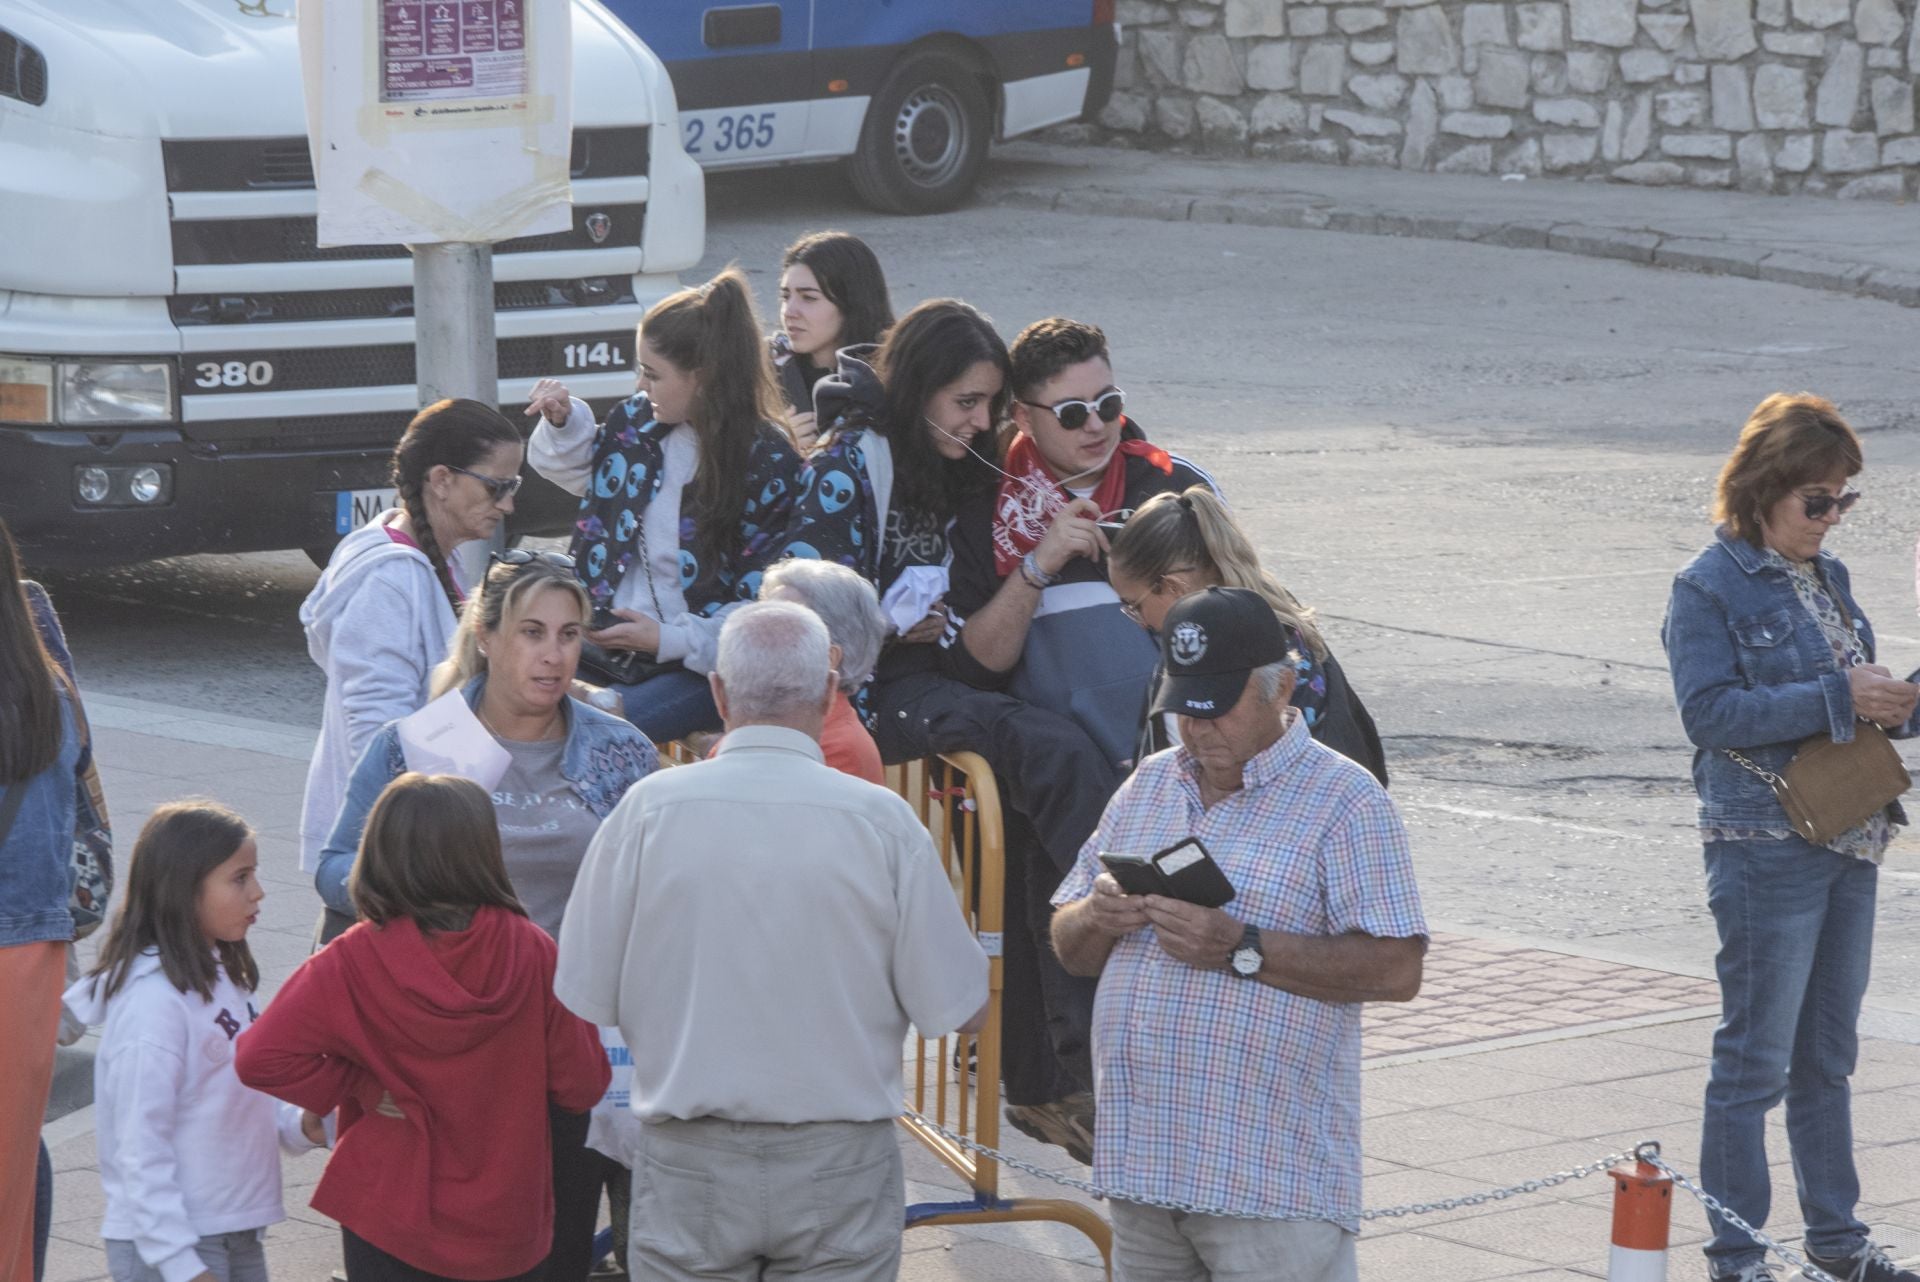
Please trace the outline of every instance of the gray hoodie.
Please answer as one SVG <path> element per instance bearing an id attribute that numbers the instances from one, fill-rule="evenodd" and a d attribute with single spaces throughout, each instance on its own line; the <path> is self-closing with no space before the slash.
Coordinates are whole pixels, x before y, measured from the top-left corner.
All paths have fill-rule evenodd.
<path id="1" fill-rule="evenodd" d="M 352 768 L 375 733 L 387 722 L 410 714 L 426 704 L 432 668 L 447 656 L 457 619 L 423 551 L 392 540 L 385 526 L 399 514 L 393 509 L 348 535 L 335 549 L 327 568 L 299 611 L 311 656 L 327 678 L 322 725 L 308 776 L 301 820 L 301 869 L 312 873 L 336 819 Z"/>

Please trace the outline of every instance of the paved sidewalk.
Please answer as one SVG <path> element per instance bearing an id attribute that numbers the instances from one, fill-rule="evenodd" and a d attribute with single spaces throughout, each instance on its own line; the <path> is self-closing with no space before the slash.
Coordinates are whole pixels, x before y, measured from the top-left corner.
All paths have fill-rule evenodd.
<path id="1" fill-rule="evenodd" d="M 1426 992 L 1414 1004 L 1370 1010 L 1367 1028 L 1365 1201 L 1370 1208 L 1453 1197 L 1542 1177 L 1654 1138 L 1682 1170 L 1697 1170 L 1698 1117 L 1711 1035 L 1711 985 L 1694 978 L 1515 943 L 1444 933 L 1436 936 Z M 258 828 L 268 897 L 251 938 L 269 993 L 305 957 L 316 907 L 309 883 L 297 870 L 296 826 L 311 736 L 300 729 L 97 695 L 89 702 L 107 791 L 123 853 L 153 806 L 183 795 L 210 795 L 238 807 Z M 1359 1248 L 1364 1278 L 1418 1277 L 1427 1282 L 1605 1277 L 1611 1192 L 1604 1177 L 1594 1176 L 1533 1194 L 1432 1215 L 1369 1223 Z M 1920 1046 L 1868 1037 L 1856 1083 L 1856 1120 L 1868 1222 L 1901 1255 L 1920 1256 Z M 906 1237 L 902 1278 L 910 1282 L 1099 1278 L 1098 1258 L 1084 1237 L 1055 1224 L 913 1229 Z M 57 1180 L 48 1282 L 105 1278 L 98 1233 L 100 1197 L 90 1109 L 82 1108 L 49 1124 Z M 286 1162 L 284 1198 L 290 1219 L 269 1234 L 268 1257 L 276 1282 L 323 1282 L 340 1261 L 337 1228 L 305 1206 L 324 1165 L 324 1153 Z M 962 1186 L 918 1144 L 903 1138 L 911 1201 L 954 1200 Z M 1705 1236 L 1705 1215 L 1681 1195 L 1675 1221 L 1674 1279 L 1703 1276 L 1693 1246 Z M 1778 1114 L 1771 1127 L 1778 1228 L 1791 1237 L 1792 1180 Z M 1086 1169 L 1006 1128 L 1005 1148 L 1045 1169 L 1084 1178 Z M 1011 1170 L 1001 1181 L 1005 1196 L 1088 1198 Z M 70 1057 L 69 1086 L 85 1087 L 86 1059 Z"/>
<path id="2" fill-rule="evenodd" d="M 1548 178 L 1507 181 L 1498 178 L 1209 158 L 1118 148 L 1018 142 L 996 148 L 981 190 L 981 200 L 1014 206 L 1174 221 L 1246 224 L 1454 240 L 1623 260 L 1653 266 L 1752 278 L 1856 294 L 1920 308 L 1920 212 L 1905 204 L 1641 188 L 1619 184 Z"/>

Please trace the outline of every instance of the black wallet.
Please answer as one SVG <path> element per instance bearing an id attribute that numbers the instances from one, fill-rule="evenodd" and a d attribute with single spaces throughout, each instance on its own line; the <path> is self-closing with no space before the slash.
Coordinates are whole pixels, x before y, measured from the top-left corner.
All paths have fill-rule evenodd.
<path id="1" fill-rule="evenodd" d="M 1155 894 L 1210 908 L 1219 908 L 1237 897 L 1234 887 L 1197 837 L 1189 837 L 1152 855 L 1102 852 L 1099 858 L 1127 895 Z"/>

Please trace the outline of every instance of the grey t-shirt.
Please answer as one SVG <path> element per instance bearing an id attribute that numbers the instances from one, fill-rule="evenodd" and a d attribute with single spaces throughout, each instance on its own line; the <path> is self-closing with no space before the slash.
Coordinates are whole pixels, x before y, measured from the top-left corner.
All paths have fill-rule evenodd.
<path id="1" fill-rule="evenodd" d="M 493 792 L 507 875 L 533 921 L 556 938 L 577 872 L 600 822 L 560 773 L 566 740 L 523 742 L 495 737 L 513 759 Z"/>

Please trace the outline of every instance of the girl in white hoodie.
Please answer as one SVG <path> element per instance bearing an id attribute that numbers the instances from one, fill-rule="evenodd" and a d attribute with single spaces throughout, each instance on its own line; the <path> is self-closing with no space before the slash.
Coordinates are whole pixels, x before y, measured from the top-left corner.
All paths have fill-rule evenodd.
<path id="1" fill-rule="evenodd" d="M 279 1149 L 301 1153 L 324 1142 L 320 1119 L 243 1086 L 234 1070 L 235 1040 L 256 1017 L 257 966 L 245 941 L 265 894 L 256 876 L 256 843 L 248 824 L 235 813 L 211 802 L 180 802 L 155 810 L 134 845 L 119 913 L 91 974 L 68 990 L 65 1003 L 83 1023 L 105 1025 L 95 1062 L 96 1136 L 105 1203 L 102 1233 L 114 1282 L 265 1282 L 264 1228 L 283 1219 Z"/>

